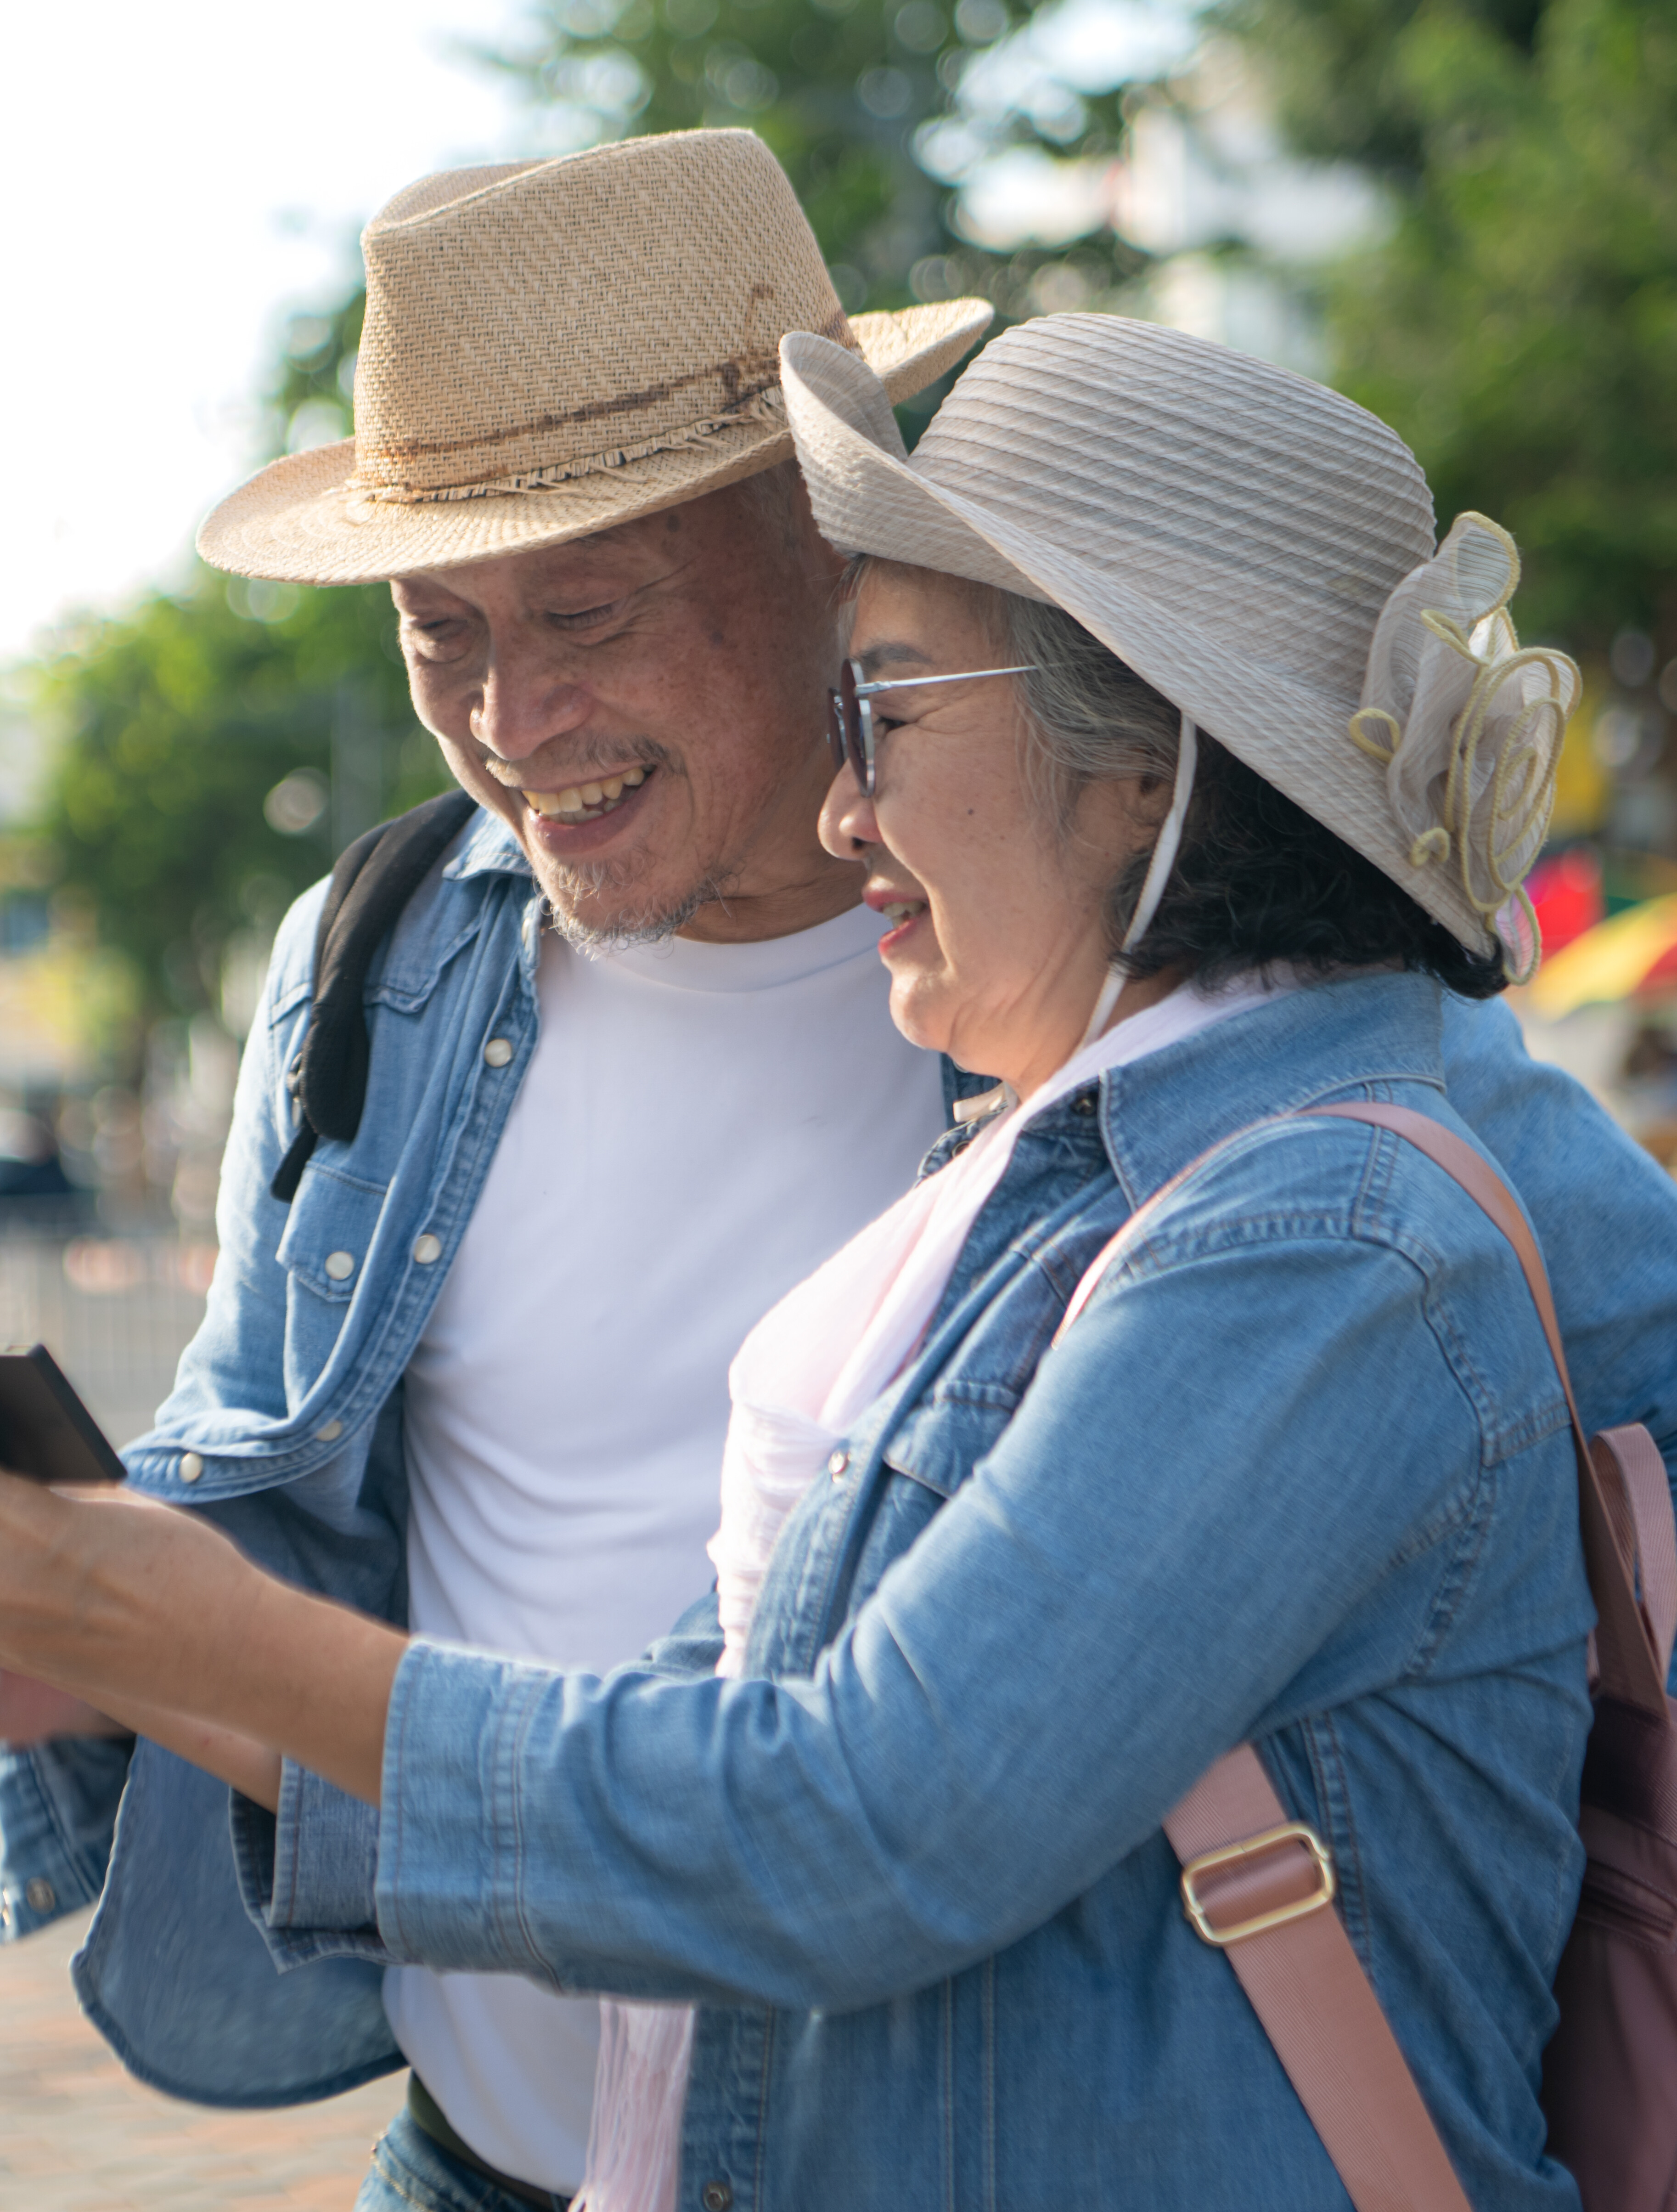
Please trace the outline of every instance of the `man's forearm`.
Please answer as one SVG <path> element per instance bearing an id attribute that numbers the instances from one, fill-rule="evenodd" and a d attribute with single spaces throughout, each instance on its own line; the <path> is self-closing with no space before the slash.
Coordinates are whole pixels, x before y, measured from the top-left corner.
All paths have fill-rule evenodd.
<path id="1" fill-rule="evenodd" d="M 251 1738 L 228 1729 L 133 1698 L 118 1698 L 109 1718 L 117 1729 L 143 1736 L 222 1780 L 270 1811 L 277 1810 L 282 1767 L 281 1754 Z"/>
<path id="2" fill-rule="evenodd" d="M 249 1638 L 234 1678 L 219 1692 L 194 1702 L 193 1710 L 202 1720 L 256 1739 L 372 1806 L 380 1802 L 384 1738 L 392 1683 L 409 1638 L 387 1625 L 297 1589 L 249 1568 L 257 1589 Z M 246 1790 L 271 1809 L 277 1808 L 278 1758 L 274 1759 L 270 1796 L 258 1790 Z"/>
<path id="3" fill-rule="evenodd" d="M 88 1703 L 48 1684 L 16 1673 L 0 1673 L 0 1747 L 22 1751 L 61 1736 L 108 1737 L 132 1734 L 127 1724 L 94 1709 Z"/>

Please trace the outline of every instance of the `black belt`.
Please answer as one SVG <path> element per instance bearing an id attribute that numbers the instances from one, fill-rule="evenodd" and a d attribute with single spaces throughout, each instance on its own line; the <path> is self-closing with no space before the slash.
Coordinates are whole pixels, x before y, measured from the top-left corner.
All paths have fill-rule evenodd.
<path id="1" fill-rule="evenodd" d="M 507 2175 L 475 2154 L 454 2131 L 416 2071 L 409 2078 L 407 2108 L 410 2118 L 446 2154 L 510 2196 L 544 2212 L 568 2212 L 572 2199 Z"/>

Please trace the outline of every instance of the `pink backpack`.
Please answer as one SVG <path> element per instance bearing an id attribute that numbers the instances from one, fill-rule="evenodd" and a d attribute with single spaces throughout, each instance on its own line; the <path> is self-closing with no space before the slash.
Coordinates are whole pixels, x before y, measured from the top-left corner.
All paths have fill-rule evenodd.
<path id="1" fill-rule="evenodd" d="M 1326 1105 L 1286 1119 L 1328 1116 L 1372 1124 L 1413 1144 L 1463 1188 L 1514 1246 L 1540 1317 L 1572 1417 L 1586 1567 L 1597 1613 L 1594 1720 L 1583 1771 L 1580 1828 L 1588 1858 L 1579 1907 L 1555 1983 L 1560 2023 L 1545 2056 L 1543 2089 L 1550 2152 L 1573 2172 L 1587 2212 L 1677 2212 L 1677 1708 L 1665 1691 L 1677 1617 L 1677 1540 L 1665 1464 L 1645 1427 L 1615 1427 L 1587 1442 L 1579 1422 L 1545 1270 L 1525 1218 L 1507 1188 L 1469 1146 L 1425 1115 L 1392 1104 Z M 1205 1941 L 1224 1949 L 1358 2212 L 1468 2212 L 1467 2200 L 1333 1903 L 1332 1856 L 1312 1827 L 1289 1820 L 1255 1752 L 1245 1745 L 1221 1758 L 1164 1821 L 1182 1867 L 1187 1917 Z M 1140 1208 L 1097 1259 L 1078 1287 L 1054 1340 L 1060 1341 L 1135 1225 L 1194 1171 L 1197 1160 Z"/>

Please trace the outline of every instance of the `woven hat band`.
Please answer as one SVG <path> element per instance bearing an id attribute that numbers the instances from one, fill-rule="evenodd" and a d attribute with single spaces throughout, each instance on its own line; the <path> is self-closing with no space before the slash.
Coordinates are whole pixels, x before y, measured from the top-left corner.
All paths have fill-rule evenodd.
<path id="1" fill-rule="evenodd" d="M 907 399 L 957 363 L 992 319 L 988 302 L 968 299 L 845 316 L 789 180 L 765 144 L 743 130 L 703 130 L 623 141 L 557 159 L 445 172 L 412 183 L 386 206 L 364 233 L 368 303 L 356 369 L 355 439 L 282 456 L 222 501 L 199 530 L 198 549 L 213 565 L 273 580 L 341 585 L 425 573 L 570 542 L 719 491 L 790 458 L 793 443 L 778 380 L 777 342 L 790 329 L 818 331 L 841 359 L 866 362 L 890 403 Z"/>
<path id="2" fill-rule="evenodd" d="M 544 490 L 580 478 L 622 468 L 632 462 L 704 443 L 720 461 L 726 459 L 730 432 L 743 447 L 767 422 L 785 428 L 785 408 L 777 378 L 774 386 L 748 389 L 727 411 L 588 454 L 568 457 L 503 476 L 483 475 L 461 483 L 428 487 L 407 483 L 368 483 L 359 469 L 350 477 L 351 514 L 358 512 L 361 502 L 378 501 L 409 505 L 459 501 Z M 493 465 L 493 453 L 479 450 L 480 465 Z"/>
<path id="3" fill-rule="evenodd" d="M 856 343 L 789 182 L 767 148 L 750 132 L 684 133 L 641 143 L 632 167 L 613 147 L 556 162 L 476 173 L 489 181 L 434 206 L 401 198 L 365 232 L 368 303 L 356 372 L 355 495 L 397 504 L 461 500 L 540 489 L 767 422 L 783 428 L 777 347 L 787 328 L 811 329 L 853 349 Z"/>

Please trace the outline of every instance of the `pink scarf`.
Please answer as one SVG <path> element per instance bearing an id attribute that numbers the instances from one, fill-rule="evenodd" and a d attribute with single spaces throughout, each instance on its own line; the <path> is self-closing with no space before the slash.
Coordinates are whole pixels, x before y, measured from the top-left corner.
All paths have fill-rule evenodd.
<path id="1" fill-rule="evenodd" d="M 783 1524 L 842 1436 L 899 1373 L 922 1339 L 976 1217 L 1001 1180 L 1022 1129 L 1043 1109 L 1109 1069 L 1133 1061 L 1297 987 L 1280 975 L 1267 988 L 1245 978 L 1213 994 L 1188 985 L 1087 1042 L 1022 1105 L 989 1122 L 947 1168 L 917 1185 L 782 1299 L 750 1333 L 729 1370 L 732 1411 L 723 1455 L 720 1526 L 708 1551 L 716 1566 L 724 1648 L 716 1674 L 740 1677 L 758 1594 Z M 573 2212 L 674 2212 L 694 2014 L 690 2007 L 605 2000 L 586 2176 Z"/>

